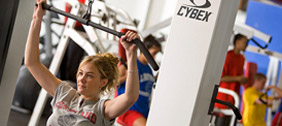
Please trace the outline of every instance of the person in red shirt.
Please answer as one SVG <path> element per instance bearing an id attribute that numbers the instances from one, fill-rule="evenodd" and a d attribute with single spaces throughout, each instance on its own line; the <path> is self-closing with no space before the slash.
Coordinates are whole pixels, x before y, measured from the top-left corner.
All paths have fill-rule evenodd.
<path id="1" fill-rule="evenodd" d="M 228 52 L 226 56 L 225 62 L 220 82 L 220 88 L 223 88 L 235 91 L 240 97 L 240 86 L 248 81 L 248 79 L 247 78 L 243 76 L 243 70 L 245 59 L 241 52 L 245 51 L 246 48 L 248 43 L 248 39 L 244 35 L 240 34 L 236 34 L 234 38 L 233 45 L 234 43 L 234 49 L 229 51 Z M 217 116 L 216 126 L 223 125 L 229 125 L 230 121 L 230 117 L 226 117 L 222 114 L 220 112 Z M 234 100 L 231 95 L 224 94 L 219 92 L 217 95 L 217 99 L 228 102 L 230 102 L 234 105 Z M 224 109 L 228 109 L 228 107 L 224 105 L 216 103 L 214 108 Z"/>

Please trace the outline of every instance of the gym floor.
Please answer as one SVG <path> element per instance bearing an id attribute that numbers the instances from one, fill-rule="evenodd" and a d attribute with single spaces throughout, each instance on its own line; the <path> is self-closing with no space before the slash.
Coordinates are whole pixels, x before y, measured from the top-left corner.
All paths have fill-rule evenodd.
<path id="1" fill-rule="evenodd" d="M 11 109 L 10 113 L 7 126 L 27 126 L 30 118 L 31 116 L 31 114 L 25 114 L 12 110 Z M 47 115 L 42 115 L 42 116 L 38 124 L 39 126 L 43 126 L 46 125 L 46 124 L 48 117 Z"/>

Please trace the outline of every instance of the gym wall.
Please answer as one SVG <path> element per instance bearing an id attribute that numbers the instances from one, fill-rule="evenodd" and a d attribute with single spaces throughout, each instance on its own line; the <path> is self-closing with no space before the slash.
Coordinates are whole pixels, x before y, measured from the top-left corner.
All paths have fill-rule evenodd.
<path id="1" fill-rule="evenodd" d="M 32 13 L 34 8 L 34 1 L 28 0 L 10 0 L 6 1 L 1 1 L 0 4 L 1 13 L 0 14 L 1 18 L 0 22 L 0 29 L 1 33 L 0 37 L 1 43 L 0 49 L 1 48 L 1 75 L 0 96 L 1 103 L 0 108 L 1 115 L 0 116 L 0 126 L 4 126 L 8 124 L 7 123 L 10 111 L 10 108 L 16 85 L 17 78 L 19 69 L 22 63 L 22 59 L 24 54 L 25 43 L 27 38 L 29 28 L 32 17 Z M 10 18 L 14 16 L 14 19 Z"/>
<path id="2" fill-rule="evenodd" d="M 8 2 L 0 1 L 0 18 L 1 16 L 0 25 L 0 46 L 0 83 L 1 81 L 1 80 L 3 72 L 6 59 L 7 53 L 9 46 L 10 42 L 11 34 L 13 30 L 14 23 L 17 10 L 18 6 L 19 0 L 11 0 Z M 0 84 L 1 86 L 1 82 Z"/>

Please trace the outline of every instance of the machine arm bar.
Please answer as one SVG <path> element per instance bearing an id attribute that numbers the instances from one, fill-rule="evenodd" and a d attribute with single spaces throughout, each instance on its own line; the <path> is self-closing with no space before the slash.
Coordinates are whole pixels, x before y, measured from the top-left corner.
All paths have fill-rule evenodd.
<path id="1" fill-rule="evenodd" d="M 90 21 L 91 20 L 84 19 L 80 17 L 66 12 L 49 5 L 45 3 L 42 4 L 43 9 L 44 9 L 60 14 L 69 18 L 71 18 L 83 24 L 92 26 L 93 27 L 114 35 L 119 37 L 120 38 L 125 33 L 118 32 L 116 31 L 103 26 Z M 144 55 L 148 61 L 148 62 L 152 67 L 156 72 L 159 68 L 158 64 L 156 62 L 153 58 L 151 54 L 150 54 L 148 50 L 145 46 L 141 41 L 140 39 L 136 39 L 132 41 L 137 45 L 140 50 Z M 36 6 L 38 6 L 37 3 Z"/>
<path id="2" fill-rule="evenodd" d="M 268 46 L 268 44 L 270 43 L 271 39 L 270 39 L 269 43 L 267 44 L 264 46 L 260 45 L 255 39 L 251 38 L 250 40 L 252 41 L 258 46 L 262 49 L 266 49 Z"/>

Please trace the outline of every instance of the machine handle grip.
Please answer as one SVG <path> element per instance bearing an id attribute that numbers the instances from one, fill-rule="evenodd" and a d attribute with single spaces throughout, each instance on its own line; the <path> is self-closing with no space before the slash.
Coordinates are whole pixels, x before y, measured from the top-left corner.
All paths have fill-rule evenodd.
<path id="1" fill-rule="evenodd" d="M 214 108 L 214 105 L 216 101 L 217 103 L 225 105 L 231 108 L 232 108 L 232 110 L 234 113 L 237 119 L 240 120 L 242 119 L 242 116 L 238 108 L 233 105 L 232 103 L 216 99 L 218 91 L 219 85 L 216 84 L 214 88 L 211 101 L 209 109 L 208 114 L 211 115 Z"/>
<path id="2" fill-rule="evenodd" d="M 216 102 L 220 104 L 227 105 L 225 106 L 231 107 L 231 108 L 236 116 L 237 119 L 241 120 L 242 118 L 242 117 L 238 108 L 233 105 L 232 103 L 220 100 L 216 99 L 213 101 Z"/>
<path id="3" fill-rule="evenodd" d="M 140 50 L 144 55 L 146 58 L 148 62 L 155 71 L 159 70 L 159 66 L 158 65 L 152 56 L 149 52 L 145 45 L 142 43 L 140 39 L 135 39 L 131 41 L 133 42 L 133 43 L 137 45 Z M 118 36 L 120 39 L 122 35 L 126 35 L 124 33 L 120 32 L 116 34 L 118 35 L 116 36 Z"/>
<path id="4" fill-rule="evenodd" d="M 53 6 L 43 3 L 42 6 L 43 9 L 50 10 L 50 8 Z M 38 6 L 37 3 L 36 6 Z"/>
<path id="5" fill-rule="evenodd" d="M 260 45 L 255 39 L 251 38 L 250 40 L 252 41 L 258 46 L 262 49 L 266 49 L 268 46 L 268 45 L 271 41 L 272 38 L 271 37 L 269 43 L 265 45 L 265 46 Z"/>
<path id="6" fill-rule="evenodd" d="M 148 62 L 152 67 L 155 71 L 159 70 L 159 66 L 158 65 L 155 61 L 151 54 L 150 54 L 148 50 L 145 46 L 141 41 L 140 39 L 134 39 L 132 42 L 136 44 L 139 48 L 142 53 L 143 53 L 146 58 Z"/>
<path id="7" fill-rule="evenodd" d="M 242 116 L 238 108 L 234 106 L 233 107 L 232 109 L 234 113 L 235 114 L 237 119 L 241 120 L 242 118 Z"/>

